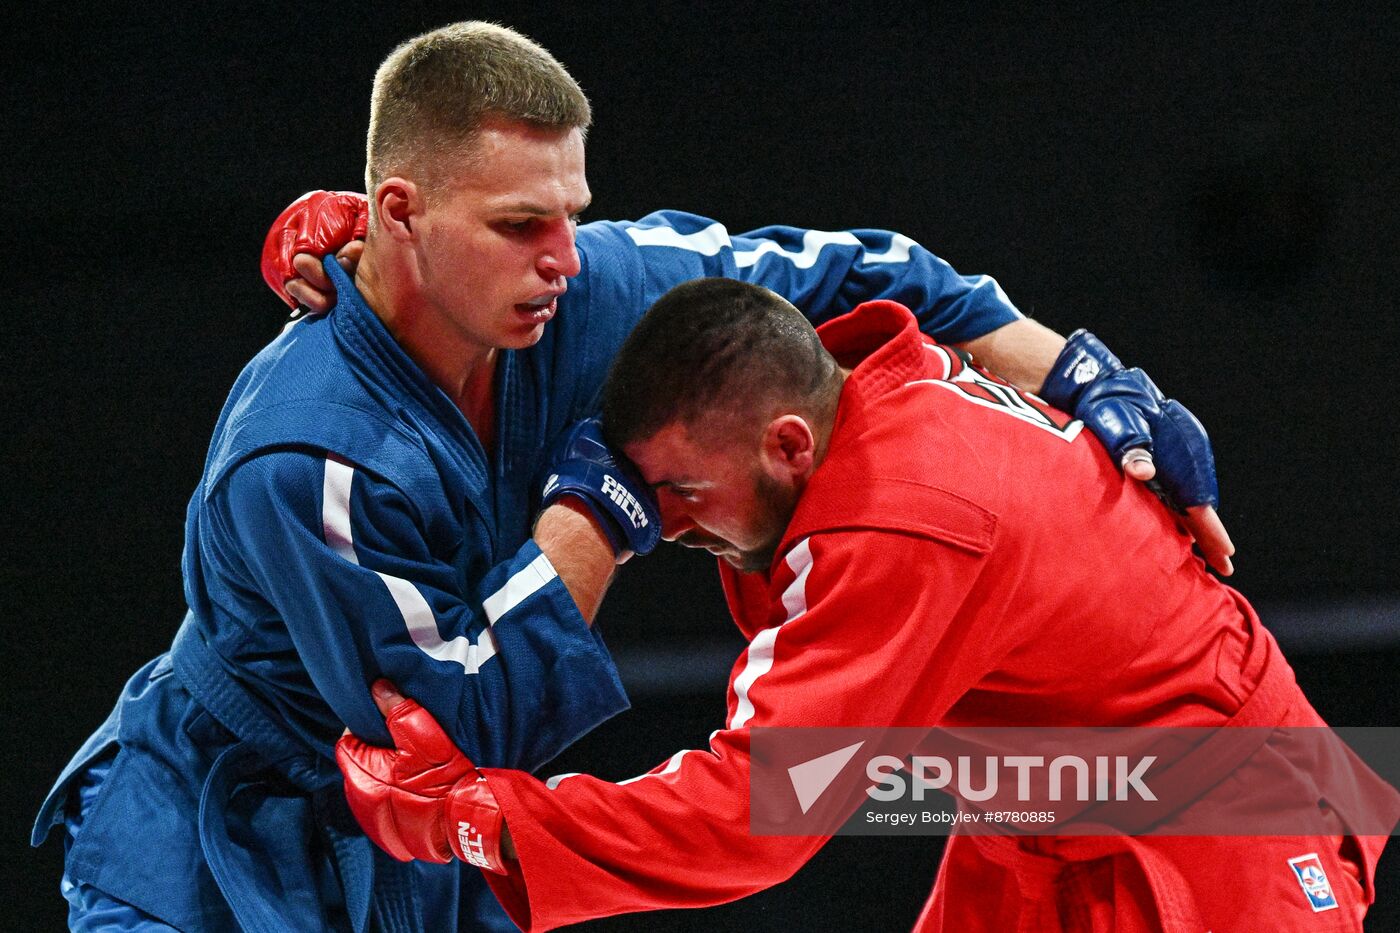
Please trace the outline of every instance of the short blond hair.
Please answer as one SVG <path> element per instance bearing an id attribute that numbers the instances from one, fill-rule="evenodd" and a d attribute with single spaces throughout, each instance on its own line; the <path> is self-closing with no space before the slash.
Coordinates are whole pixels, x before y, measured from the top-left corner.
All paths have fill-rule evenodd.
<path id="1" fill-rule="evenodd" d="M 381 181 L 396 174 L 407 175 L 431 192 L 444 180 L 439 174 L 444 164 L 459 165 L 485 120 L 494 117 L 520 121 L 541 127 L 588 130 L 592 112 L 586 95 L 565 68 L 544 48 L 512 29 L 492 23 L 473 21 L 448 25 L 408 40 L 396 48 L 378 68 L 373 86 L 367 148 L 366 182 L 371 195 Z"/>

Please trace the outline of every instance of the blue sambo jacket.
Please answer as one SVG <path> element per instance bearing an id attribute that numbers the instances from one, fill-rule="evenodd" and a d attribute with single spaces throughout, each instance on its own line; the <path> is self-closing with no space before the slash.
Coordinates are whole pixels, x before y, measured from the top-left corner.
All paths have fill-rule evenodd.
<path id="1" fill-rule="evenodd" d="M 202 477 L 188 508 L 183 566 L 188 613 L 171 649 L 133 675 L 110 716 L 66 767 L 38 816 L 34 844 L 65 819 L 74 833 L 67 875 L 184 930 L 459 929 L 481 922 L 472 903 L 481 881 L 473 868 L 393 862 L 368 843 L 347 812 L 332 752 L 344 726 L 371 741 L 389 742 L 367 686 L 382 675 L 425 705 L 478 765 L 534 769 L 628 703 L 600 634 L 585 624 L 553 568 L 529 536 L 544 459 L 563 429 L 592 410 L 608 363 L 642 312 L 672 285 L 704 275 L 750 280 L 786 296 L 816 323 L 880 297 L 916 308 L 923 328 L 945 343 L 972 339 L 1020 316 L 990 277 L 965 278 L 906 237 L 881 231 L 817 232 L 776 226 L 733 237 L 713 220 L 663 211 L 633 223 L 592 222 L 577 231 L 582 266 L 537 346 L 500 354 L 495 450 L 484 450 L 463 415 L 399 347 L 332 260 L 340 303 L 329 314 L 295 322 L 253 359 L 236 382 L 215 430 Z"/>

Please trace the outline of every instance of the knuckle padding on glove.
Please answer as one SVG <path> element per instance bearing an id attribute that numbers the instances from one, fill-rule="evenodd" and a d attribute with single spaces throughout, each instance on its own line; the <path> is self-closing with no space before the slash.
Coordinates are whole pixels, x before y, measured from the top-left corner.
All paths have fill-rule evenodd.
<path id="1" fill-rule="evenodd" d="M 413 785 L 426 774 L 418 771 L 411 754 L 400 749 L 384 749 L 368 745 L 353 737 L 345 737 L 337 745 L 337 760 L 345 777 L 346 799 L 352 813 L 363 829 L 383 849 L 401 862 L 418 859 L 442 863 L 452 859 L 441 814 L 444 797 L 456 779 L 428 781 L 428 793 L 420 793 Z M 473 770 L 468 762 L 464 770 Z"/>
<path id="2" fill-rule="evenodd" d="M 377 750 L 356 739 L 344 738 L 337 745 L 337 761 L 345 777 L 347 802 L 354 817 L 377 844 L 392 856 L 401 861 L 409 861 L 414 857 L 405 844 L 394 813 L 391 788 L 375 768 L 367 766 L 361 759 L 364 754 Z"/>
<path id="3" fill-rule="evenodd" d="M 1218 506 L 1218 487 L 1208 435 L 1198 419 L 1184 406 L 1174 400 L 1168 400 L 1162 406 L 1156 432 L 1156 457 L 1161 468 L 1161 484 L 1174 502 L 1183 507 L 1202 505 Z"/>
<path id="4" fill-rule="evenodd" d="M 399 747 L 387 750 L 366 744 L 353 735 L 345 734 L 336 745 L 336 759 L 342 770 L 348 806 L 363 829 L 382 849 L 401 861 L 417 859 L 441 863 L 457 858 L 487 870 L 505 872 L 501 848 L 505 815 L 482 775 L 465 755 L 452 746 L 445 733 L 421 706 L 407 700 L 391 710 L 386 720 Z M 410 736 L 416 732 L 431 747 L 447 742 L 449 760 L 430 763 L 442 749 L 413 744 Z"/>
<path id="5" fill-rule="evenodd" d="M 1136 447 L 1152 448 L 1153 436 L 1147 419 L 1129 400 L 1121 398 L 1107 398 L 1095 405 L 1092 410 L 1085 412 L 1084 419 L 1099 438 L 1110 437 L 1114 438 L 1110 451 L 1116 461 L 1120 461 L 1123 455 L 1129 450 Z"/>
<path id="6" fill-rule="evenodd" d="M 1218 505 L 1218 490 L 1209 438 L 1198 420 L 1182 404 L 1166 398 L 1145 372 L 1138 368 L 1127 369 L 1103 343 L 1087 331 L 1079 330 L 1071 335 L 1045 381 L 1041 397 L 1084 422 L 1120 464 L 1126 451 L 1140 447 L 1151 451 L 1158 475 L 1148 485 L 1175 509 L 1202 504 Z"/>
<path id="7" fill-rule="evenodd" d="M 298 303 L 287 290 L 286 284 L 299 276 L 292 264 L 295 254 L 303 252 L 323 256 L 333 253 L 350 241 L 366 238 L 368 218 L 368 202 L 365 196 L 355 192 L 313 191 L 303 195 L 286 208 L 273 223 L 264 241 L 260 266 L 265 283 L 294 310 Z"/>

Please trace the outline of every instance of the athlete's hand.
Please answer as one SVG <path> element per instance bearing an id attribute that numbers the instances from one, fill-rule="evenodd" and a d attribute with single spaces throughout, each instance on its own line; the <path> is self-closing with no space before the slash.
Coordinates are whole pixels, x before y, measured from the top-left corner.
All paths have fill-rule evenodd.
<path id="1" fill-rule="evenodd" d="M 346 796 L 350 809 L 368 836 L 385 851 L 402 862 L 416 859 L 444 863 L 455 857 L 484 869 L 505 874 L 502 846 L 510 850 L 501 811 L 484 778 L 427 711 L 416 702 L 403 697 L 388 681 L 377 680 L 371 690 L 396 747 L 387 749 L 369 745 L 346 731 L 337 744 L 336 759 L 343 773 Z"/>
<path id="2" fill-rule="evenodd" d="M 1125 369 L 1117 357 L 1093 335 L 1082 329 L 1072 334 L 1051 369 L 1040 394 L 1046 401 L 1078 417 L 1098 436 L 1127 475 L 1146 484 L 1178 515 L 1181 523 L 1193 537 L 1209 564 L 1224 577 L 1232 574 L 1235 549 L 1217 513 L 1219 498 L 1212 450 L 1205 429 L 1184 405 L 1164 397 L 1149 377 L 1139 368 Z"/>
<path id="3" fill-rule="evenodd" d="M 292 301 L 311 314 L 323 314 L 335 305 L 336 297 L 334 287 L 321 262 L 311 253 L 298 253 L 293 257 L 292 266 L 297 277 L 285 283 L 285 289 Z M 364 240 L 353 240 L 335 252 L 337 261 L 343 270 L 353 279 L 364 249 Z"/>
<path id="4" fill-rule="evenodd" d="M 300 197 L 286 208 L 273 223 L 265 239 L 261 260 L 261 270 L 265 283 L 295 310 L 299 303 L 317 314 L 327 311 L 334 304 L 334 290 L 319 260 L 334 252 L 341 266 L 352 276 L 359 262 L 367 229 L 369 208 L 365 195 L 354 192 L 311 191 Z"/>
<path id="5" fill-rule="evenodd" d="M 660 540 L 661 526 L 659 510 L 654 493 L 624 458 L 612 451 L 603 438 L 599 418 L 588 418 L 573 424 L 557 447 L 543 484 L 541 510 L 563 495 L 574 495 L 587 507 L 608 539 L 619 562 L 626 560 L 633 553 L 644 555 L 650 552 Z"/>

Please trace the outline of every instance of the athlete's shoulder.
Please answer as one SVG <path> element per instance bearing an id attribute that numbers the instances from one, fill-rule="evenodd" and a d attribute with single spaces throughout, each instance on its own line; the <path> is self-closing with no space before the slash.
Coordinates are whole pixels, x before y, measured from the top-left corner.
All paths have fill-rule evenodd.
<path id="1" fill-rule="evenodd" d="M 934 420 L 914 416 L 901 406 L 877 403 L 870 419 L 861 424 L 839 424 L 826 457 L 803 492 L 788 537 L 820 531 L 865 529 L 893 532 L 933 539 L 979 555 L 990 551 L 995 540 L 1001 509 L 1000 483 L 978 452 Z"/>
<path id="2" fill-rule="evenodd" d="M 288 324 L 244 366 L 230 393 L 229 404 L 237 414 L 242 415 L 299 399 L 337 401 L 359 400 L 364 391 L 353 376 L 350 360 L 336 339 L 331 315 L 316 315 L 301 318 Z"/>
<path id="3" fill-rule="evenodd" d="M 367 380 L 335 339 L 329 317 L 316 317 L 292 323 L 247 364 L 231 391 L 212 438 L 204 479 L 206 494 L 214 489 L 236 465 L 258 454 L 274 449 L 310 449 L 324 451 L 364 467 L 404 488 L 415 487 L 426 481 L 432 486 L 441 485 L 430 455 L 433 439 L 425 424 L 396 417 L 383 393 L 378 398 L 367 389 Z"/>
<path id="4" fill-rule="evenodd" d="M 578 230 L 578 249 L 584 253 L 610 248 L 634 251 L 639 247 L 672 246 L 692 252 L 707 252 L 711 255 L 731 245 L 728 232 L 722 223 L 710 218 L 689 212 L 669 209 L 655 211 L 635 220 L 611 221 L 596 221 L 580 226 Z"/>
<path id="5" fill-rule="evenodd" d="M 584 388 L 583 397 L 591 399 L 619 346 L 647 308 L 671 286 L 703 274 L 719 274 L 727 260 L 715 256 L 729 245 L 728 234 L 712 220 L 683 212 L 658 210 L 636 221 L 594 221 L 578 227 L 576 243 L 581 269 L 560 301 L 560 312 L 531 356 L 548 363 L 555 390 L 566 390 L 576 382 Z"/>

